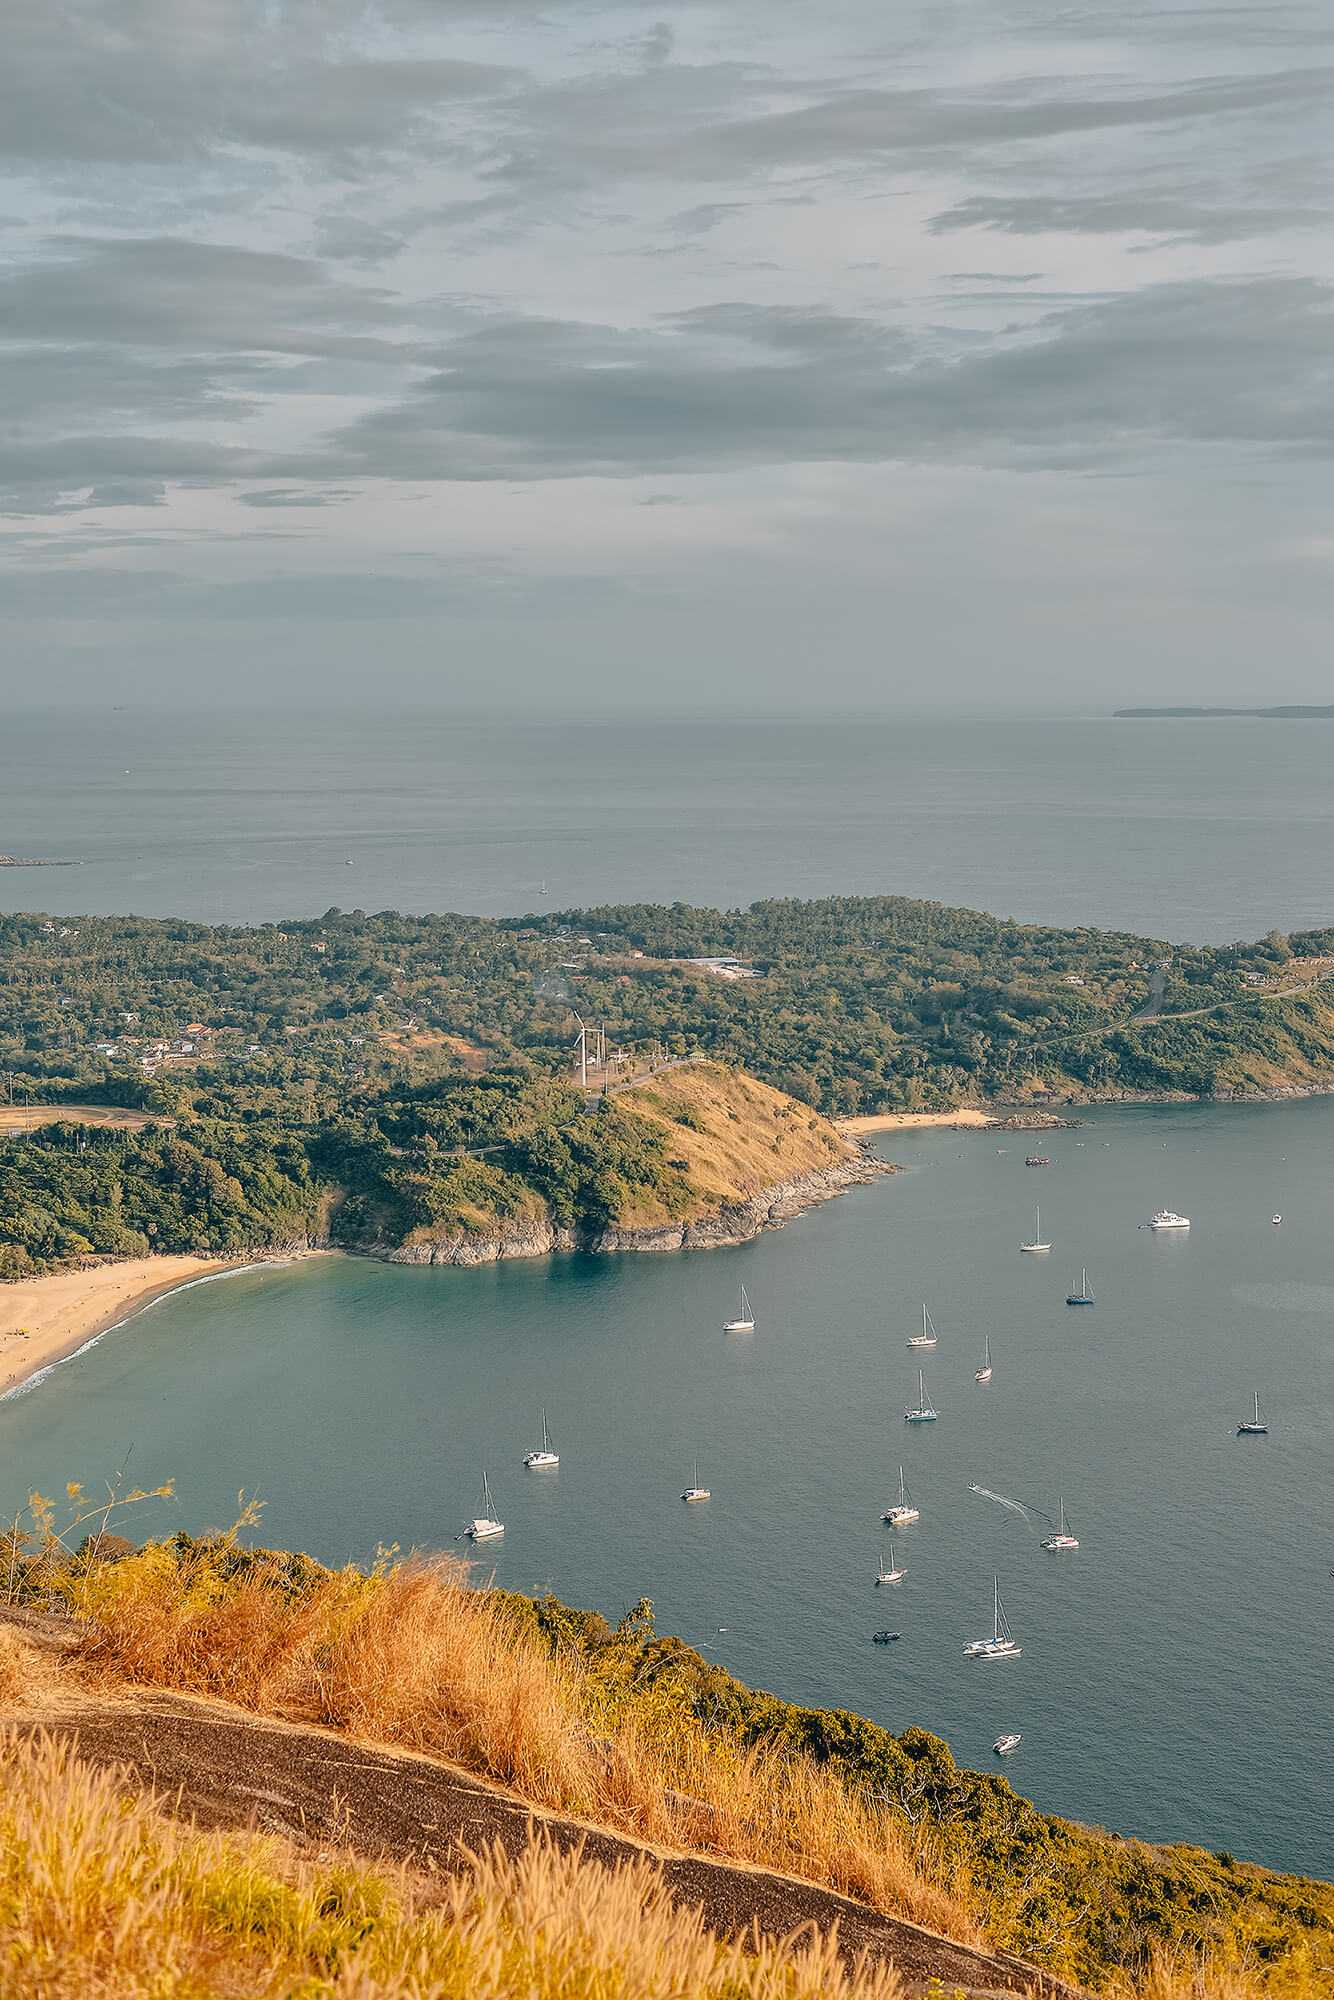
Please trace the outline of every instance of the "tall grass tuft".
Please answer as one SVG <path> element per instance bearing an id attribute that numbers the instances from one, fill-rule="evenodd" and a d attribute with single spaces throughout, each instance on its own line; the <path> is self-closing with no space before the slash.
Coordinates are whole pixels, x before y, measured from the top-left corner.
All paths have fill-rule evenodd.
<path id="1" fill-rule="evenodd" d="M 281 1841 L 199 1834 L 172 1821 L 153 1797 L 126 1783 L 125 1773 L 88 1767 L 63 1743 L 0 1734 L 0 1984 L 6 1996 L 48 2000 L 322 2000 L 699 2000 L 899 2000 L 899 1981 L 887 1968 L 843 1965 L 832 1938 L 720 1942 L 705 1929 L 697 1911 L 676 1909 L 650 1863 L 609 1870 L 538 1840 L 513 1859 L 493 1848 L 448 1885 L 443 1904 L 405 1873 L 393 1879 L 348 1861 L 311 1863 Z"/>
<path id="2" fill-rule="evenodd" d="M 168 1549 L 152 1547 L 88 1580 L 85 1608 L 94 1618 L 84 1655 L 95 1670 L 119 1679 L 226 1697 L 259 1712 L 331 1725 L 370 1740 L 440 1756 L 507 1783 L 536 1805 L 582 1814 L 659 1844 L 713 1851 L 820 1883 L 969 1943 L 986 1941 L 964 1900 L 911 1849 L 901 1824 L 789 1749 L 740 1747 L 726 1731 L 713 1731 L 678 1705 L 660 1709 L 600 1682 L 574 1654 L 552 1655 L 518 1626 L 498 1596 L 468 1587 L 468 1568 L 452 1558 L 406 1563 L 376 1574 L 315 1572 L 300 1590 L 285 1589 L 278 1569 L 257 1557 L 224 1578 L 206 1546 L 196 1559 L 179 1566 Z"/>

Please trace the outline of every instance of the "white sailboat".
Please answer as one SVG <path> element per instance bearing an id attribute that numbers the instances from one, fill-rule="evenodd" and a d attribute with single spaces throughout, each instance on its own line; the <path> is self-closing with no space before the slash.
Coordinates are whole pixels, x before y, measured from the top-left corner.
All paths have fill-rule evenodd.
<path id="1" fill-rule="evenodd" d="M 1053 1247 L 1049 1241 L 1043 1241 L 1041 1237 L 1040 1216 L 1040 1206 L 1036 1209 L 1035 1230 L 1035 1236 L 1033 1241 L 1025 1243 L 1021 1242 L 1019 1248 L 1022 1253 L 1048 1252 Z"/>
<path id="2" fill-rule="evenodd" d="M 477 1541 L 498 1537 L 504 1533 L 504 1524 L 494 1517 L 494 1503 L 490 1494 L 488 1476 L 484 1470 L 483 1479 L 483 1511 L 481 1515 L 473 1519 L 467 1531 L 470 1538 Z"/>
<path id="3" fill-rule="evenodd" d="M 879 1565 L 876 1581 L 877 1585 L 898 1583 L 906 1574 L 906 1568 L 897 1565 L 891 1540 L 889 1566 L 887 1570 L 882 1559 Z"/>
<path id="4" fill-rule="evenodd" d="M 1060 1503 L 1059 1529 L 1041 1539 L 1040 1546 L 1043 1550 L 1054 1552 L 1070 1552 L 1077 1551 L 1079 1547 L 1078 1541 L 1069 1531 L 1069 1525 L 1064 1515 L 1063 1497 Z"/>
<path id="5" fill-rule="evenodd" d="M 526 1453 L 523 1462 L 525 1466 L 531 1469 L 550 1469 L 559 1466 L 558 1454 L 551 1447 L 544 1407 L 542 1413 L 542 1447 Z"/>
<path id="6" fill-rule="evenodd" d="M 752 1331 L 755 1326 L 755 1320 L 744 1284 L 740 1288 L 739 1308 L 736 1316 L 725 1322 L 723 1330 L 729 1332 Z"/>
<path id="7" fill-rule="evenodd" d="M 992 1374 L 992 1365 L 989 1350 L 989 1336 L 984 1335 L 984 1362 L 982 1367 L 975 1372 L 975 1381 L 979 1383 L 986 1383 L 990 1381 Z"/>
<path id="8" fill-rule="evenodd" d="M 898 1502 L 892 1505 L 883 1516 L 884 1521 L 893 1526 L 900 1526 L 916 1521 L 920 1518 L 918 1510 L 906 1485 L 903 1467 L 900 1466 L 900 1494 Z"/>
<path id="9" fill-rule="evenodd" d="M 907 1342 L 908 1348 L 934 1348 L 937 1341 L 936 1331 L 924 1301 L 922 1310 L 923 1314 L 923 1325 L 921 1333 L 910 1337 Z"/>
<path id="10" fill-rule="evenodd" d="M 1254 1397 L 1254 1414 L 1252 1419 L 1244 1420 L 1237 1425 L 1237 1435 L 1268 1435 L 1268 1425 L 1260 1410 L 1257 1390 Z"/>
<path id="11" fill-rule="evenodd" d="M 938 1414 L 931 1405 L 925 1391 L 922 1371 L 919 1370 L 919 1403 L 917 1408 L 905 1408 L 905 1421 L 912 1423 L 933 1422 L 937 1420 Z"/>
<path id="12" fill-rule="evenodd" d="M 700 1486 L 698 1480 L 698 1462 L 696 1458 L 694 1464 L 693 1483 L 682 1493 L 682 1500 L 688 1503 L 708 1501 L 711 1497 L 709 1489 Z"/>
<path id="13" fill-rule="evenodd" d="M 1022 1649 L 1012 1638 L 1000 1603 L 997 1577 L 995 1581 L 993 1637 L 968 1642 L 963 1649 L 966 1656 L 977 1658 L 1019 1658 Z"/>

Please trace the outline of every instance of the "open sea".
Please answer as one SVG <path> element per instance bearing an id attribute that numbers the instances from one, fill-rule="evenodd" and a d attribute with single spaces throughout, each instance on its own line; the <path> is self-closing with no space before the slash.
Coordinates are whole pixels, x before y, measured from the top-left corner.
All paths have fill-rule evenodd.
<path id="1" fill-rule="evenodd" d="M 1041 1806 L 1127 1834 L 1189 1839 L 1268 1864 L 1334 1875 L 1329 1793 L 1334 1754 L 1334 1098 L 1274 1105 L 1097 1110 L 1085 1128 L 1048 1134 L 1049 1168 L 1026 1169 L 1023 1134 L 889 1134 L 880 1149 L 908 1169 L 731 1252 L 553 1258 L 458 1272 L 334 1258 L 207 1282 L 158 1303 L 0 1407 L 0 1509 L 76 1477 L 92 1487 L 124 1459 L 144 1485 L 175 1477 L 179 1503 L 144 1510 L 132 1533 L 229 1523 L 239 1487 L 266 1500 L 262 1538 L 338 1561 L 371 1557 L 378 1543 L 452 1547 L 489 1474 L 506 1537 L 480 1552 L 480 1573 L 618 1615 L 645 1593 L 659 1620 L 756 1686 L 944 1734 L 961 1763 L 985 1766 L 1000 1730 L 1023 1732 L 1006 1775 Z M 1334 921 L 1333 796 L 1321 726 L 1088 719 L 522 724 L 416 718 L 147 717 L 127 713 L 71 722 L 17 714 L 0 742 L 0 852 L 76 857 L 80 870 L 0 873 L 9 907 L 132 911 L 250 922 L 343 907 L 522 911 L 547 879 L 551 907 L 630 899 L 742 904 L 762 895 L 892 891 L 1054 922 L 1121 926 L 1172 939 L 1221 939 Z M 922 1518 L 894 1538 L 905 1582 L 874 1587 L 901 1461 Z M 971 1663 L 962 1645 L 989 1630 L 995 1574 L 1023 1657 Z M 940 1332 L 924 1371 L 939 1423 L 907 1427 L 923 1298 Z M 562 1464 L 554 1474 L 523 1470 L 545 1404 Z M 1060 1558 L 1037 1547 L 1063 1498 L 1081 1548 Z M 1163 1205 L 1193 1217 L 1188 1236 L 1157 1236 L 1139 1225 Z M 722 1334 L 742 1280 L 757 1310 L 754 1335 Z M 1256 1389 L 1271 1423 L 1265 1439 L 1234 1435 Z M 1039 1198 L 1050 1255 L 1021 1257 Z M 1063 1300 L 1084 1265 L 1097 1303 L 1075 1312 Z M 680 1504 L 697 1455 L 708 1506 Z M 976 1385 L 986 1335 L 996 1373 Z"/>

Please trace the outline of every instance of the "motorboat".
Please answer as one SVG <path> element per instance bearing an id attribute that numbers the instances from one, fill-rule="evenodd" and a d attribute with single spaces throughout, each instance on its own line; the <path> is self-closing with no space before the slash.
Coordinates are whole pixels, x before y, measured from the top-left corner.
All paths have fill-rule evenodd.
<path id="1" fill-rule="evenodd" d="M 1281 1225 L 1283 1219 L 1281 1213 L 1275 1213 L 1272 1218 L 1273 1225 Z"/>
<path id="2" fill-rule="evenodd" d="M 900 1494 L 898 1502 L 892 1505 L 883 1516 L 884 1521 L 892 1526 L 902 1526 L 920 1519 L 918 1510 L 906 1485 L 903 1467 L 900 1466 Z"/>
<path id="3" fill-rule="evenodd" d="M 1079 1291 L 1067 1295 L 1066 1302 L 1068 1306 L 1080 1306 L 1095 1303 L 1095 1298 L 1088 1285 L 1086 1269 L 1081 1268 L 1081 1282 Z"/>
<path id="4" fill-rule="evenodd" d="M 905 1421 L 911 1423 L 935 1422 L 939 1415 L 930 1403 L 925 1391 L 922 1371 L 919 1370 L 919 1402 L 917 1408 L 905 1408 Z"/>
<path id="5" fill-rule="evenodd" d="M 1237 1435 L 1268 1435 L 1268 1425 L 1260 1409 L 1257 1390 L 1254 1399 L 1254 1413 L 1252 1419 L 1242 1420 L 1237 1426 Z"/>
<path id="6" fill-rule="evenodd" d="M 877 1585 L 886 1584 L 897 1584 L 906 1574 L 906 1568 L 897 1566 L 891 1540 L 889 1566 L 887 1570 L 882 1559 L 880 1563 L 876 1580 Z"/>
<path id="7" fill-rule="evenodd" d="M 489 1481 L 484 1470 L 483 1479 L 483 1512 L 473 1519 L 467 1531 L 468 1536 L 475 1541 L 493 1539 L 504 1534 L 504 1523 L 495 1518 L 493 1501 L 489 1489 Z"/>
<path id="8" fill-rule="evenodd" d="M 1062 1498 L 1060 1505 L 1059 1529 L 1041 1539 L 1040 1548 L 1053 1552 L 1071 1552 L 1079 1550 L 1079 1542 L 1069 1531 L 1069 1525 L 1065 1516 Z"/>
<path id="9" fill-rule="evenodd" d="M 724 1323 L 723 1330 L 729 1332 L 753 1331 L 755 1327 L 755 1318 L 743 1283 L 740 1287 L 739 1305 L 737 1315 Z"/>
<path id="10" fill-rule="evenodd" d="M 874 1643 L 884 1645 L 900 1640 L 900 1633 L 886 1630 L 879 1630 L 872 1635 Z"/>
<path id="11" fill-rule="evenodd" d="M 1003 1757 L 1012 1753 L 1019 1745 L 1022 1740 L 1020 1733 L 1007 1733 L 998 1737 L 993 1745 L 993 1752 Z"/>
<path id="12" fill-rule="evenodd" d="M 1048 1241 L 1043 1241 L 1041 1237 L 1040 1216 L 1040 1205 L 1036 1210 L 1034 1241 L 1023 1243 L 1019 1246 L 1021 1253 L 1041 1253 L 1050 1251 L 1053 1245 Z"/>
<path id="13" fill-rule="evenodd" d="M 694 1464 L 693 1482 L 682 1494 L 682 1500 L 688 1503 L 704 1502 L 709 1500 L 711 1496 L 709 1489 L 700 1486 L 698 1480 L 698 1460 Z"/>
<path id="14" fill-rule="evenodd" d="M 544 1407 L 542 1413 L 542 1446 L 525 1454 L 523 1464 L 530 1469 L 553 1469 L 559 1466 L 559 1456 L 551 1447 Z"/>
<path id="15" fill-rule="evenodd" d="M 1190 1229 L 1190 1219 L 1170 1210 L 1165 1209 L 1158 1212 L 1151 1218 L 1148 1226 L 1155 1231 L 1181 1231 Z"/>
<path id="16" fill-rule="evenodd" d="M 992 1637 L 968 1642 L 963 1649 L 966 1656 L 976 1658 L 1018 1658 L 1022 1650 L 1012 1637 L 1000 1602 L 997 1577 L 995 1581 L 994 1604 L 994 1624 Z"/>
<path id="17" fill-rule="evenodd" d="M 992 1365 L 989 1350 L 989 1336 L 984 1335 L 984 1359 L 983 1366 L 975 1372 L 975 1381 L 979 1383 L 986 1383 L 990 1381 L 992 1374 Z"/>
<path id="18" fill-rule="evenodd" d="M 1050 1165 L 1050 1157 L 1043 1155 L 1028 1155 L 1025 1160 L 1025 1166 L 1030 1167 L 1046 1167 Z"/>
<path id="19" fill-rule="evenodd" d="M 923 1324 L 921 1333 L 910 1337 L 907 1342 L 908 1348 L 935 1348 L 937 1341 L 937 1334 L 924 1301 L 923 1308 Z"/>

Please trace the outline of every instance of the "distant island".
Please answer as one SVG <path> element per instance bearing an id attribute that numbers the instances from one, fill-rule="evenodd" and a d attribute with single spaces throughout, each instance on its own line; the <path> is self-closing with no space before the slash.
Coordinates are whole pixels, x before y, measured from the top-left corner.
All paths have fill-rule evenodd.
<path id="1" fill-rule="evenodd" d="M 1261 708 L 1201 707 L 1134 707 L 1114 711 L 1114 717 L 1148 719 L 1169 718 L 1252 717 L 1267 719 L 1334 719 L 1334 706 L 1288 705 Z"/>

